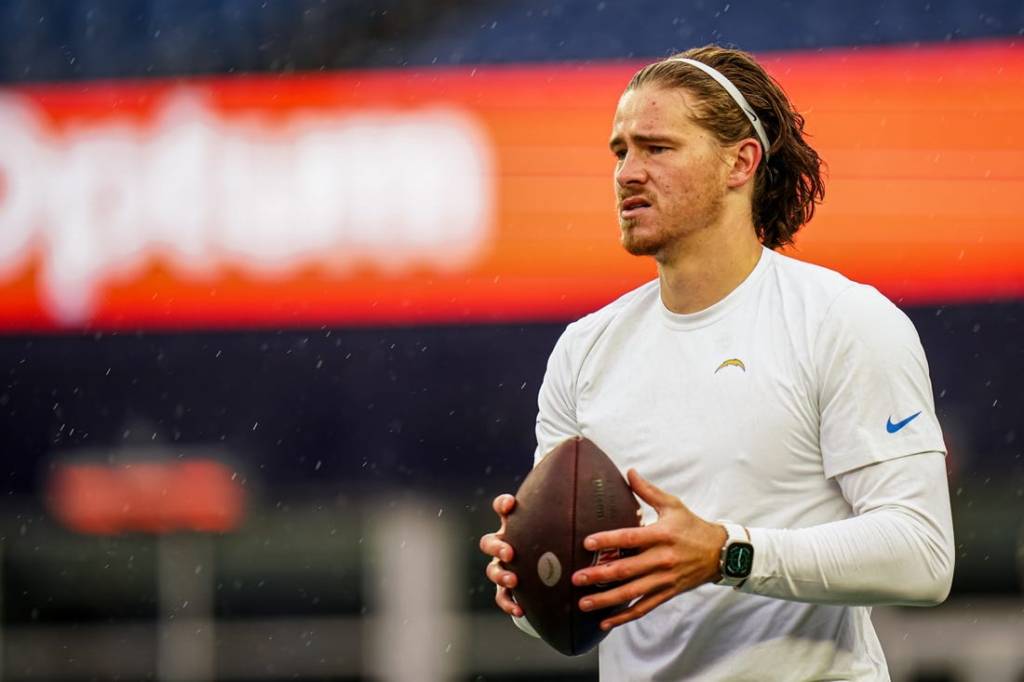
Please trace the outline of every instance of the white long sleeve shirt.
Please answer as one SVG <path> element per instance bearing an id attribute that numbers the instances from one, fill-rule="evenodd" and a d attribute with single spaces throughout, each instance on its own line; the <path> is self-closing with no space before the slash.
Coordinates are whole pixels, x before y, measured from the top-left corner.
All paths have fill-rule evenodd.
<path id="1" fill-rule="evenodd" d="M 552 353 L 539 397 L 537 457 L 567 438 L 580 435 L 597 443 L 623 471 L 632 467 L 707 520 L 729 519 L 748 528 L 755 550 L 753 573 L 740 591 L 709 584 L 678 596 L 640 619 L 615 629 L 600 646 L 600 671 L 603 680 L 886 680 L 889 674 L 866 605 L 885 603 L 934 604 L 948 592 L 952 563 L 952 540 L 942 435 L 935 414 L 926 361 L 916 332 L 906 316 L 876 291 L 826 269 L 802 263 L 765 249 L 755 270 L 727 297 L 704 311 L 688 315 L 673 314 L 662 305 L 656 280 L 569 326 Z M 654 511 L 645 507 L 645 523 L 654 521 Z"/>

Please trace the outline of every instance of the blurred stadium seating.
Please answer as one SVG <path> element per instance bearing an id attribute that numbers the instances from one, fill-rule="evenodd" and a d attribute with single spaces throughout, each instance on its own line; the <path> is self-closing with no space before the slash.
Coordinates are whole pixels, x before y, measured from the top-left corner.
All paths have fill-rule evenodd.
<path id="1" fill-rule="evenodd" d="M 490 498 L 515 487 L 531 463 L 536 394 L 548 352 L 566 323 L 651 276 L 649 267 L 618 252 L 613 229 L 605 128 L 619 89 L 638 64 L 713 40 L 757 52 L 794 96 L 830 166 L 829 195 L 794 255 L 832 265 L 885 291 L 911 315 L 928 354 L 939 415 L 947 435 L 958 552 L 953 596 L 935 610 L 878 609 L 875 618 L 896 680 L 1024 680 L 1024 391 L 1024 216 L 1021 212 L 1024 94 L 1024 5 L 1018 2 L 752 2 L 365 0 L 0 0 L 0 405 L 0 614 L 0 677 L 11 680 L 176 679 L 594 680 L 594 658 L 562 659 L 517 632 L 494 610 L 475 543 L 493 525 Z M 85 470 L 103 484 L 73 484 Z"/>

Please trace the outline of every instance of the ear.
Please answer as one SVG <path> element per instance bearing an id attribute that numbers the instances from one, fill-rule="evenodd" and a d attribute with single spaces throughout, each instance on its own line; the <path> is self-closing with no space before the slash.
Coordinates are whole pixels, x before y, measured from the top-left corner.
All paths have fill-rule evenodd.
<path id="1" fill-rule="evenodd" d="M 739 188 L 752 181 L 763 156 L 763 152 L 759 143 L 753 138 L 747 138 L 736 144 L 734 160 L 727 179 L 728 188 Z"/>

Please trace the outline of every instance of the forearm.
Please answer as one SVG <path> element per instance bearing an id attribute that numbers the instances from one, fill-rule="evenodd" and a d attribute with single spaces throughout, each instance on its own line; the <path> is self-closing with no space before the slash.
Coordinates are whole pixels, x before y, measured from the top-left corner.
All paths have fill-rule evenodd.
<path id="1" fill-rule="evenodd" d="M 915 522 L 899 510 L 887 510 L 800 530 L 749 529 L 756 549 L 755 569 L 742 590 L 779 598 L 808 602 L 859 605 L 893 604 L 932 605 L 942 602 L 948 592 L 952 563 L 944 548 L 938 546 L 915 526 Z"/>
<path id="2" fill-rule="evenodd" d="M 927 453 L 867 467 L 876 471 L 850 474 L 841 483 L 845 493 L 850 491 L 857 515 L 851 518 L 808 528 L 790 530 L 749 528 L 755 551 L 753 571 L 741 591 L 797 601 L 836 604 L 863 605 L 893 604 L 934 605 L 944 600 L 949 590 L 953 566 L 953 542 L 943 458 L 939 453 Z"/>

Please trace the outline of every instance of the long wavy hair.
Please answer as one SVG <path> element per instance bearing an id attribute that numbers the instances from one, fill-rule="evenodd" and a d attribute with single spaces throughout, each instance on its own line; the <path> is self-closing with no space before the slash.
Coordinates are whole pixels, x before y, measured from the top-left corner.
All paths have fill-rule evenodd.
<path id="1" fill-rule="evenodd" d="M 694 113 L 697 123 L 711 132 L 722 145 L 730 145 L 748 137 L 758 138 L 750 121 L 724 88 L 699 68 L 672 59 L 687 58 L 703 62 L 720 72 L 738 88 L 760 119 L 769 141 L 769 150 L 756 172 L 752 208 L 753 220 L 758 237 L 765 246 L 775 249 L 792 243 L 795 233 L 812 218 L 816 206 L 824 197 L 821 157 L 805 140 L 804 118 L 794 107 L 781 87 L 747 52 L 710 45 L 691 49 L 645 67 L 635 74 L 627 87 L 627 91 L 650 85 L 666 88 L 682 88 L 694 95 L 697 101 Z"/>

